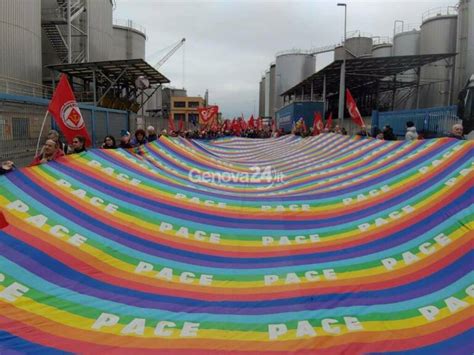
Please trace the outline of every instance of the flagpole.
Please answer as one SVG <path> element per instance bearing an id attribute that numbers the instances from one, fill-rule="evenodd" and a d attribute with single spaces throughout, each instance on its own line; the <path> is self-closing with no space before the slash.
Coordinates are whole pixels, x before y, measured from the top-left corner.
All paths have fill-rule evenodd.
<path id="1" fill-rule="evenodd" d="M 49 114 L 49 111 L 47 110 L 42 123 L 38 139 L 36 148 L 35 157 L 38 155 L 38 152 L 41 138 L 45 123 L 47 118 Z"/>

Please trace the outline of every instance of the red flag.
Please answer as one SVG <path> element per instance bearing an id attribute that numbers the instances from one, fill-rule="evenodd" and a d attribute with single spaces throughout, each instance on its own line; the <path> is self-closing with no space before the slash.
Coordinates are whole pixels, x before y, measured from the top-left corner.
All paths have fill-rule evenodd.
<path id="1" fill-rule="evenodd" d="M 168 129 L 171 131 L 175 131 L 174 119 L 171 113 L 169 114 L 168 125 Z"/>
<path id="2" fill-rule="evenodd" d="M 249 120 L 247 125 L 249 129 L 254 129 L 255 127 L 255 121 L 253 116 L 252 114 Z"/>
<path id="3" fill-rule="evenodd" d="M 241 130 L 245 130 L 249 127 L 248 126 L 244 119 L 242 118 L 244 117 L 240 117 L 239 120 L 239 122 Z"/>
<path id="4" fill-rule="evenodd" d="M 326 129 L 330 130 L 332 127 L 333 121 L 332 116 L 332 112 L 330 112 L 329 116 L 326 121 L 325 129 Z"/>
<path id="5" fill-rule="evenodd" d="M 262 131 L 263 129 L 263 118 L 261 117 L 260 116 L 257 120 L 257 129 L 258 131 Z"/>
<path id="6" fill-rule="evenodd" d="M 349 90 L 350 89 L 346 89 L 346 102 L 347 108 L 352 119 L 356 124 L 362 127 L 365 127 L 365 124 L 357 107 L 356 103 L 351 94 Z"/>
<path id="7" fill-rule="evenodd" d="M 6 228 L 9 224 L 4 215 L 2 211 L 0 211 L 0 229 Z"/>
<path id="8" fill-rule="evenodd" d="M 217 122 L 219 107 L 216 105 L 212 106 L 211 106 L 203 108 L 198 108 L 199 116 L 199 124 L 200 124 L 202 128 L 207 128 L 209 129 L 213 124 L 215 119 Z"/>
<path id="9" fill-rule="evenodd" d="M 315 136 L 315 135 L 319 135 L 323 129 L 323 125 L 321 113 L 320 112 L 316 112 L 314 113 L 313 130 L 312 135 Z"/>
<path id="10" fill-rule="evenodd" d="M 80 135 L 86 138 L 86 146 L 91 146 L 91 140 L 87 131 L 84 121 L 70 85 L 66 75 L 62 74 L 58 85 L 48 106 L 48 110 L 53 117 L 63 133 L 68 143 L 71 144 L 74 137 Z"/>
<path id="11" fill-rule="evenodd" d="M 178 131 L 179 130 L 181 132 L 185 131 L 184 130 L 184 121 L 182 117 L 181 117 L 179 121 Z"/>

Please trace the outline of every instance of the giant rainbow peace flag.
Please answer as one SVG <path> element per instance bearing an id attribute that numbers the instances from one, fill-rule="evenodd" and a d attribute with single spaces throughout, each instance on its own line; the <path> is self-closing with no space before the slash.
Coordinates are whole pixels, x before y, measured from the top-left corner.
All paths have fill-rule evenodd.
<path id="1" fill-rule="evenodd" d="M 445 138 L 407 142 L 390 142 L 328 134 L 302 139 L 291 136 L 274 139 L 225 138 L 210 142 L 165 138 L 131 152 L 122 150 L 94 150 L 36 167 L 22 169 L 0 177 L 0 209 L 7 222 L 0 232 L 0 353 L 44 352 L 205 354 L 230 352 L 235 353 L 409 353 L 455 354 L 473 352 L 474 279 L 473 274 L 473 143 Z"/>

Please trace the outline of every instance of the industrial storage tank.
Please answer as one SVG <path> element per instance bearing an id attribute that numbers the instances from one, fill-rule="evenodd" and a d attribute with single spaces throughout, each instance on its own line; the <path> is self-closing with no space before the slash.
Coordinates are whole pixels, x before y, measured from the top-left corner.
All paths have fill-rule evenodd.
<path id="1" fill-rule="evenodd" d="M 421 26 L 420 45 L 420 54 L 429 54 L 452 53 L 456 52 L 457 26 L 457 16 L 456 9 L 452 7 L 447 8 L 432 10 L 423 15 L 423 21 Z M 454 71 L 453 63 L 454 59 L 449 59 L 448 61 L 442 60 L 422 67 L 420 77 L 422 87 L 420 91 L 420 108 L 428 107 L 445 106 L 450 104 L 454 98 L 454 93 L 451 93 L 451 87 Z"/>
<path id="2" fill-rule="evenodd" d="M 264 117 L 265 115 L 265 77 L 262 77 L 259 83 L 259 111 L 258 113 L 259 117 Z"/>
<path id="3" fill-rule="evenodd" d="M 372 51 L 372 57 L 388 57 L 392 55 L 392 44 L 381 44 L 379 45 L 374 45 Z"/>
<path id="4" fill-rule="evenodd" d="M 42 64 L 41 49 L 41 1 L 19 0 L 0 0 L 0 76 L 6 76 L 18 80 L 39 84 L 41 83 Z M 0 82 L 0 91 L 3 86 Z"/>
<path id="5" fill-rule="evenodd" d="M 462 89 L 463 89 L 471 75 L 474 75 L 474 0 L 460 0 L 458 6 L 458 16 L 457 39 L 457 47 L 456 51 L 458 55 L 456 58 L 456 77 L 454 94 L 458 93 Z"/>
<path id="6" fill-rule="evenodd" d="M 334 60 L 343 60 L 345 49 L 346 51 L 346 59 L 352 59 L 361 57 L 363 58 L 372 56 L 372 51 L 373 41 L 370 35 L 365 34 L 359 31 L 353 31 L 355 32 L 348 33 L 344 48 L 344 43 L 335 47 L 334 54 Z"/>
<path id="7" fill-rule="evenodd" d="M 288 53 L 277 55 L 276 60 L 275 77 L 276 83 L 275 100 L 274 102 L 276 110 L 283 106 L 283 99 L 280 95 L 289 89 L 302 81 L 315 72 L 316 59 L 313 55 L 295 52 Z"/>
<path id="8" fill-rule="evenodd" d="M 344 58 L 344 49 L 343 45 L 338 45 L 340 46 L 336 46 L 334 52 L 334 59 L 335 61 L 339 60 L 343 60 Z"/>
<path id="9" fill-rule="evenodd" d="M 349 59 L 363 57 L 369 57 L 372 53 L 372 49 L 373 41 L 371 37 L 361 36 L 356 37 L 352 37 L 346 39 L 345 47 L 347 52 L 347 56 L 346 59 Z"/>
<path id="10" fill-rule="evenodd" d="M 141 26 L 129 20 L 114 19 L 113 24 L 113 42 L 112 55 L 111 59 L 115 60 L 128 59 L 145 59 L 145 46 L 146 36 L 145 29 Z"/>
<path id="11" fill-rule="evenodd" d="M 408 25 L 405 27 L 401 27 L 399 33 L 395 33 L 393 40 L 392 56 L 396 56 L 419 55 L 420 32 L 417 25 Z M 415 86 L 401 89 L 396 91 L 395 105 L 394 110 L 402 110 L 415 109 L 417 105 L 416 88 Z M 417 81 L 417 75 L 415 70 L 410 70 L 397 75 L 397 81 L 410 82 L 414 85 Z"/>
<path id="12" fill-rule="evenodd" d="M 271 114 L 270 113 L 270 98 L 272 94 L 271 90 L 270 89 L 270 70 L 265 71 L 264 84 L 264 91 L 265 95 L 264 104 L 264 116 L 268 118 Z"/>
<path id="13" fill-rule="evenodd" d="M 269 112 L 271 117 L 275 118 L 275 103 L 274 98 L 275 100 L 276 83 L 276 79 L 275 81 L 276 75 L 276 65 L 277 64 L 273 63 L 270 66 L 270 83 L 269 88 L 270 92 L 269 97 L 269 102 L 270 108 Z"/>
<path id="14" fill-rule="evenodd" d="M 113 53 L 113 47 L 114 41 L 112 19 L 113 5 L 112 0 L 87 0 L 87 9 L 89 25 L 89 61 L 104 61 L 112 59 Z"/>
<path id="15" fill-rule="evenodd" d="M 415 55 L 419 54 L 420 31 L 415 28 L 407 30 L 395 34 L 393 40 L 393 49 L 392 53 L 394 56 L 411 55 Z"/>
<path id="16" fill-rule="evenodd" d="M 374 37 L 373 40 L 372 53 L 372 57 L 388 57 L 392 55 L 392 44 L 389 37 Z"/>

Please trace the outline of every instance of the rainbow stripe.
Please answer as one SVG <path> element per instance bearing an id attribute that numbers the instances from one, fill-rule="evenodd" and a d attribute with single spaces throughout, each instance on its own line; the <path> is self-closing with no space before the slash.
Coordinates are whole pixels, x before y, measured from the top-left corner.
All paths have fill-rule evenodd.
<path id="1" fill-rule="evenodd" d="M 289 136 L 273 139 L 226 138 L 208 142 L 165 138 L 132 151 L 116 150 L 94 150 L 47 164 L 23 169 L 0 177 L 0 209 L 10 225 L 0 230 L 0 352 L 155 353 L 160 350 L 174 353 L 275 353 L 298 352 L 311 354 L 388 352 L 399 353 L 473 353 L 474 278 L 473 267 L 473 142 L 442 139 L 407 142 L 389 142 L 327 134 L 304 139 Z"/>

